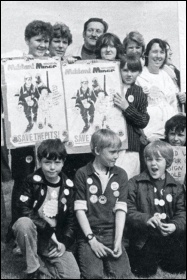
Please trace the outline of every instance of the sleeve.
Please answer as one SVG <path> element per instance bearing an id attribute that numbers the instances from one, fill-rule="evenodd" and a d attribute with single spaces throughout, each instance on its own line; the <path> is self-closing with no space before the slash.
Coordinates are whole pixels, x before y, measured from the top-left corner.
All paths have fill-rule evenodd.
<path id="1" fill-rule="evenodd" d="M 143 230 L 147 228 L 147 222 L 151 217 L 151 215 L 147 213 L 143 213 L 138 210 L 139 204 L 138 206 L 137 191 L 137 183 L 135 178 L 132 178 L 128 183 L 128 198 L 127 202 L 128 208 L 128 213 L 127 218 L 129 225 L 136 229 L 137 230 Z"/>
<path id="2" fill-rule="evenodd" d="M 115 205 L 114 212 L 118 211 L 116 210 L 121 210 L 125 212 L 126 214 L 127 212 L 127 202 L 128 186 L 127 188 L 128 180 L 127 174 L 124 170 L 121 176 L 123 178 L 122 181 L 119 191 L 120 192 L 119 197 Z"/>
<path id="3" fill-rule="evenodd" d="M 133 104 L 129 104 L 129 106 L 123 113 L 126 118 L 127 122 L 129 122 L 131 125 L 136 127 L 142 129 L 146 127 L 148 123 L 150 118 L 148 113 L 147 110 L 148 104 L 147 97 L 143 92 L 142 88 L 140 87 L 135 87 L 134 92 L 133 92 L 136 97 L 137 98 L 138 98 L 137 102 L 138 106 L 134 106 Z"/>
<path id="4" fill-rule="evenodd" d="M 87 211 L 88 209 L 87 205 L 86 188 L 86 182 L 84 173 L 80 170 L 78 170 L 75 176 L 75 186 L 76 190 L 75 199 L 74 209 L 75 211 L 79 210 L 83 210 Z"/>
<path id="5" fill-rule="evenodd" d="M 21 87 L 19 97 L 18 105 L 23 105 L 24 100 L 23 97 L 23 87 Z"/>

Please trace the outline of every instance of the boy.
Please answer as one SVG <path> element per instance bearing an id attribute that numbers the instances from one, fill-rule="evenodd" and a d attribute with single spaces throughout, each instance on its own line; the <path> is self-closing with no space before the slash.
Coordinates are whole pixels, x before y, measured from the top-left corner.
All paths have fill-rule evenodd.
<path id="1" fill-rule="evenodd" d="M 78 248 L 80 268 L 83 279 L 102 279 L 104 276 L 104 272 L 110 277 L 123 279 L 121 277 L 129 275 L 130 271 L 129 263 L 127 255 L 123 245 L 122 239 L 126 216 L 127 208 L 126 200 L 127 194 L 127 176 L 125 171 L 120 168 L 115 166 L 119 151 L 122 145 L 121 141 L 113 131 L 102 129 L 93 134 L 91 141 L 91 148 L 92 152 L 95 156 L 95 161 L 78 170 L 76 174 L 75 181 L 76 192 L 75 207 L 76 215 L 81 228 L 78 237 Z"/>
<path id="2" fill-rule="evenodd" d="M 13 226 L 14 235 L 23 255 L 26 259 L 28 279 L 40 279 L 40 268 L 39 255 L 45 264 L 48 270 L 48 277 L 64 279 L 80 279 L 79 269 L 72 253 L 68 251 L 69 247 L 73 244 L 76 226 L 74 217 L 73 204 L 74 197 L 73 182 L 66 177 L 61 171 L 66 157 L 66 151 L 64 145 L 60 139 L 50 139 L 42 142 L 38 148 L 37 153 L 41 168 L 36 171 L 27 177 L 23 184 L 19 201 L 17 206 L 19 210 L 20 217 Z"/>
<path id="3" fill-rule="evenodd" d="M 143 276 L 148 277 L 157 273 L 158 264 L 164 271 L 172 273 L 179 273 L 185 271 L 185 255 L 183 243 L 186 223 L 186 217 L 184 199 L 184 191 L 182 187 L 166 170 L 173 163 L 173 150 L 169 143 L 158 140 L 149 144 L 144 150 L 144 154 L 147 170 L 129 181 L 128 186 L 129 191 L 128 196 L 128 222 L 130 233 L 130 238 L 129 255 L 132 272 L 139 276 Z"/>
<path id="4" fill-rule="evenodd" d="M 186 116 L 182 114 L 177 114 L 168 120 L 165 125 L 165 140 L 173 146 L 186 146 Z"/>

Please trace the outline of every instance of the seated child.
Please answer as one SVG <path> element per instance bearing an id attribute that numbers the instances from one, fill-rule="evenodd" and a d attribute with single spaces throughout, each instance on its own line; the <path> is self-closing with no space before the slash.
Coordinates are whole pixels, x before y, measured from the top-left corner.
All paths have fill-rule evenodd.
<path id="1" fill-rule="evenodd" d="M 173 150 L 169 143 L 158 140 L 149 144 L 144 150 L 144 154 L 147 170 L 129 181 L 128 186 L 129 191 L 128 196 L 128 223 L 130 232 L 129 251 L 129 255 L 132 272 L 137 275 L 147 277 L 156 274 L 159 265 L 165 271 L 172 273 L 181 273 L 185 271 L 185 265 L 184 238 L 186 223 L 186 216 L 184 198 L 184 192 L 183 187 L 165 170 L 172 164 L 173 158 Z"/>
<path id="2" fill-rule="evenodd" d="M 82 279 L 103 279 L 105 274 L 115 279 L 118 278 L 122 279 L 129 276 L 130 272 L 129 260 L 123 245 L 122 237 L 125 224 L 127 209 L 126 198 L 127 200 L 127 176 L 124 170 L 114 165 L 118 157 L 119 151 L 122 144 L 121 141 L 113 131 L 105 129 L 101 129 L 94 133 L 91 140 L 91 147 L 92 151 L 95 156 L 95 160 L 77 171 L 75 179 L 76 194 L 75 205 L 76 215 L 81 228 L 78 237 L 78 251 L 80 267 Z"/>
<path id="3" fill-rule="evenodd" d="M 114 104 L 122 110 L 125 119 L 127 123 L 128 143 L 128 150 L 120 152 L 116 165 L 124 169 L 127 173 L 129 179 L 136 175 L 140 175 L 140 156 L 139 156 L 141 144 L 140 137 L 142 134 L 141 130 L 146 127 L 149 121 L 149 116 L 147 112 L 147 108 L 148 104 L 147 97 L 143 92 L 142 88 L 136 85 L 135 86 L 136 79 L 142 71 L 142 66 L 140 60 L 135 56 L 131 54 L 121 59 L 120 67 L 121 71 L 121 75 L 123 84 L 123 96 L 116 94 L 114 98 Z"/>
<path id="4" fill-rule="evenodd" d="M 182 114 L 177 114 L 168 120 L 165 125 L 165 136 L 166 142 L 170 143 L 173 146 L 186 146 L 186 116 Z"/>
<path id="5" fill-rule="evenodd" d="M 59 279 L 80 279 L 79 269 L 73 255 L 69 250 L 70 246 L 74 243 L 75 238 L 76 222 L 73 206 L 74 202 L 74 195 L 73 182 L 66 177 L 61 171 L 66 157 L 66 152 L 64 144 L 58 139 L 49 139 L 42 142 L 38 148 L 37 154 L 41 168 L 40 168 L 26 178 L 23 184 L 19 201 L 17 206 L 19 210 L 20 218 L 14 223 L 13 228 L 14 235 L 23 255 L 26 259 L 28 279 L 40 279 L 41 270 L 39 256 L 46 266 L 48 278 Z"/>

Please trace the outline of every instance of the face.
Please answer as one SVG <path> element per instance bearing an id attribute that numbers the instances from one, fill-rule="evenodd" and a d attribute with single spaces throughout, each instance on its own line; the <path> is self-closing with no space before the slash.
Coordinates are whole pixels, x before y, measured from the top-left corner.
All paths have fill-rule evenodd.
<path id="1" fill-rule="evenodd" d="M 172 63 L 172 57 L 173 53 L 169 46 L 167 46 L 167 58 L 166 63 L 167 65 L 171 65 Z"/>
<path id="2" fill-rule="evenodd" d="M 33 55 L 35 57 L 41 57 L 45 54 L 49 47 L 49 38 L 46 38 L 42 35 L 37 35 L 33 37 L 32 37 L 28 40 L 26 40 L 26 42 L 29 48 L 29 54 Z"/>
<path id="3" fill-rule="evenodd" d="M 140 73 L 139 71 L 133 72 L 132 71 L 128 69 L 127 64 L 126 62 L 126 64 L 121 70 L 121 74 L 122 80 L 124 84 L 130 85 L 134 84 L 137 78 Z"/>
<path id="4" fill-rule="evenodd" d="M 32 77 L 29 76 L 24 78 L 25 79 L 25 83 L 26 87 L 30 87 L 32 83 Z"/>
<path id="5" fill-rule="evenodd" d="M 88 81 L 82 81 L 81 83 L 81 87 L 83 91 L 86 91 L 88 87 Z"/>
<path id="6" fill-rule="evenodd" d="M 51 56 L 58 56 L 63 58 L 65 54 L 66 50 L 68 46 L 68 39 L 66 38 L 59 37 L 61 38 L 53 38 L 50 44 L 49 49 Z"/>
<path id="7" fill-rule="evenodd" d="M 103 166 L 111 168 L 115 166 L 116 160 L 118 159 L 119 155 L 119 149 L 111 148 L 105 148 L 103 149 L 99 152 L 97 152 L 97 156 L 99 157 L 100 161 Z"/>
<path id="8" fill-rule="evenodd" d="M 169 131 L 168 135 L 168 139 L 169 143 L 173 146 L 185 146 L 186 142 L 186 129 L 185 127 L 184 131 L 175 131 L 175 129 Z"/>
<path id="9" fill-rule="evenodd" d="M 131 40 L 131 42 L 130 40 L 126 48 L 126 53 L 127 55 L 129 54 L 133 54 L 131 53 L 138 55 L 136 56 L 140 58 L 142 56 L 142 52 L 143 50 L 142 46 L 139 46 L 137 42 Z"/>
<path id="10" fill-rule="evenodd" d="M 154 179 L 164 179 L 165 177 L 166 165 L 166 161 L 162 156 L 158 154 L 158 156 L 155 156 L 153 155 L 146 158 L 146 163 L 150 176 Z"/>
<path id="11" fill-rule="evenodd" d="M 110 60 L 112 61 L 113 59 L 114 61 L 117 55 L 117 49 L 111 44 L 112 45 L 104 46 L 101 48 L 101 58 L 103 59 Z"/>
<path id="12" fill-rule="evenodd" d="M 54 160 L 50 160 L 46 158 L 42 158 L 41 162 L 40 163 L 41 167 L 46 179 L 49 181 L 54 181 L 58 179 L 58 174 L 60 173 L 63 166 L 63 160 L 58 159 Z"/>
<path id="13" fill-rule="evenodd" d="M 87 27 L 86 31 L 83 33 L 84 43 L 85 41 L 85 45 L 89 50 L 90 48 L 93 49 L 96 45 L 97 40 L 104 32 L 104 25 L 102 23 L 98 22 L 90 22 Z"/>
<path id="14" fill-rule="evenodd" d="M 152 47 L 148 55 L 148 67 L 151 66 L 149 67 L 156 68 L 161 68 L 162 64 L 163 65 L 166 55 L 165 51 L 161 49 L 158 43 L 154 43 L 152 46 Z"/>

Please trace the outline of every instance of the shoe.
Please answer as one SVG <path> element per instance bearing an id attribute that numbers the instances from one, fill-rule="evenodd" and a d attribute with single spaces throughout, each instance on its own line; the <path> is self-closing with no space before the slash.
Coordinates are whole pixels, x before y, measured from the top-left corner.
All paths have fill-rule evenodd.
<path id="1" fill-rule="evenodd" d="M 28 274 L 27 275 L 27 279 L 40 279 L 40 273 L 38 268 L 35 272 Z"/>
<path id="2" fill-rule="evenodd" d="M 53 128 L 51 124 L 49 123 L 48 122 L 48 127 L 50 127 L 52 129 Z"/>
<path id="3" fill-rule="evenodd" d="M 90 127 L 90 125 L 85 125 L 83 129 L 82 133 L 84 133 L 88 131 Z"/>
<path id="4" fill-rule="evenodd" d="M 25 131 L 25 133 L 30 131 L 33 127 L 34 124 L 32 123 L 28 125 Z"/>

